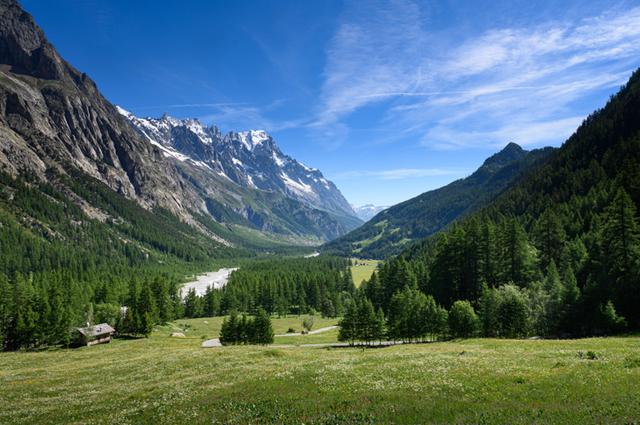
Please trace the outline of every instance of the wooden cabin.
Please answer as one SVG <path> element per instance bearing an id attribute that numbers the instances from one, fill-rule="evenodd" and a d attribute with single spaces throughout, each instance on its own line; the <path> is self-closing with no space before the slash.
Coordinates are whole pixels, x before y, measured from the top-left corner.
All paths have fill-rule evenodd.
<path id="1" fill-rule="evenodd" d="M 76 328 L 77 341 L 79 345 L 84 345 L 88 346 L 105 343 L 109 343 L 115 331 L 111 326 L 105 323 L 85 327 L 83 328 Z"/>

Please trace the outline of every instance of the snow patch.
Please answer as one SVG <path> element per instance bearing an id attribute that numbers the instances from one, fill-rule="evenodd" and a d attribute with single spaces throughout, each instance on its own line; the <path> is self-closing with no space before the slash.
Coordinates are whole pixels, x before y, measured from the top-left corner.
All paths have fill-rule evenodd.
<path id="1" fill-rule="evenodd" d="M 299 192 L 310 193 L 314 193 L 310 186 L 299 181 L 295 181 L 290 178 L 286 173 L 282 172 L 280 176 L 283 180 L 286 186 L 295 191 Z"/>
<path id="2" fill-rule="evenodd" d="M 244 145 L 247 150 L 251 151 L 257 146 L 261 144 L 265 141 L 269 139 L 269 135 L 263 130 L 251 130 L 249 131 L 239 132 L 238 135 L 242 144 Z"/>
<path id="3" fill-rule="evenodd" d="M 284 164 L 285 163 L 283 159 L 279 157 L 275 151 L 274 151 L 272 156 L 274 161 L 278 167 L 282 167 Z"/>
<path id="4" fill-rule="evenodd" d="M 194 119 L 184 120 L 184 124 L 188 130 L 195 134 L 203 144 L 209 145 L 213 143 L 211 137 L 207 134 L 203 125 L 197 120 Z"/>

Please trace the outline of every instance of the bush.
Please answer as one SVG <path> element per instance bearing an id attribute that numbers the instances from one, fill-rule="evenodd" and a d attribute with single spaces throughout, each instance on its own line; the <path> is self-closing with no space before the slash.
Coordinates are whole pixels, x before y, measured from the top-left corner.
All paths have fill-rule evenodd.
<path id="1" fill-rule="evenodd" d="M 303 321 L 302 325 L 304 329 L 308 332 L 312 329 L 315 322 L 315 318 L 312 314 L 311 316 L 305 318 Z"/>
<path id="2" fill-rule="evenodd" d="M 470 303 L 467 301 L 456 301 L 452 306 L 449 313 L 449 326 L 451 334 L 456 337 L 470 337 L 476 334 L 479 327 L 479 319 Z"/>

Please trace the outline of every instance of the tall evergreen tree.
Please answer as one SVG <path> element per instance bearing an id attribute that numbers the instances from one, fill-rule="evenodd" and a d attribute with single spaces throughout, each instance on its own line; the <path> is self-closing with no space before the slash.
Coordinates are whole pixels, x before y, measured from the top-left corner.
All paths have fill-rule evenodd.
<path id="1" fill-rule="evenodd" d="M 561 264 L 566 242 L 566 234 L 558 217 L 550 206 L 539 217 L 534 226 L 533 234 L 536 245 L 539 251 L 539 258 L 541 269 L 544 270 L 548 269 L 551 263 Z"/>
<path id="2" fill-rule="evenodd" d="M 605 271 L 613 286 L 613 297 L 622 315 L 635 326 L 640 326 L 640 272 L 640 236 L 638 232 L 638 226 L 635 206 L 624 189 L 618 188 L 612 203 L 606 210 L 603 228 L 600 238 L 600 244 L 602 249 Z"/>

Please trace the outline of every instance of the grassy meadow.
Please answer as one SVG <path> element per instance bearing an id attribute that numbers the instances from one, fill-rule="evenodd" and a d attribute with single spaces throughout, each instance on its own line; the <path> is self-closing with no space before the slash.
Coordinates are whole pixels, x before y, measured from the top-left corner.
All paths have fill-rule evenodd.
<path id="1" fill-rule="evenodd" d="M 176 332 L 184 334 L 186 339 L 192 339 L 205 340 L 219 337 L 223 317 L 213 317 L 209 318 L 181 319 L 168 325 L 156 327 L 151 338 L 165 338 L 172 333 Z M 326 343 L 337 342 L 337 330 L 333 330 L 317 334 L 293 336 L 276 336 L 273 344 L 294 344 L 296 345 L 314 343 Z M 297 332 L 302 332 L 302 322 L 309 315 L 304 315 L 298 316 L 294 315 L 281 318 L 272 318 L 272 324 L 275 335 L 282 335 L 288 332 L 290 328 Z M 314 319 L 313 331 L 318 329 L 337 325 L 339 319 L 335 318 L 323 318 L 317 314 Z"/>
<path id="2" fill-rule="evenodd" d="M 475 339 L 371 349 L 348 348 L 272 347 L 241 346 L 206 349 L 200 348 L 200 337 L 169 338 L 166 329 L 160 329 L 147 339 L 117 340 L 109 344 L 87 348 L 33 352 L 0 353 L 0 423 L 5 424 L 103 424 L 167 424 L 178 423 L 201 424 L 303 423 L 307 424 L 432 423 L 485 423 L 518 424 L 541 423 L 579 424 L 592 423 L 621 424 L 638 423 L 640 415 L 640 337 L 569 340 L 511 340 Z M 199 324 L 193 323 L 195 335 L 213 330 L 217 323 Z M 289 326 L 283 323 L 276 326 L 277 331 Z"/>
<path id="3" fill-rule="evenodd" d="M 353 257 L 352 261 L 354 265 L 351 266 L 351 273 L 356 287 L 360 286 L 363 280 L 369 280 L 371 276 L 378 266 L 379 260 L 366 260 L 354 258 Z"/>

